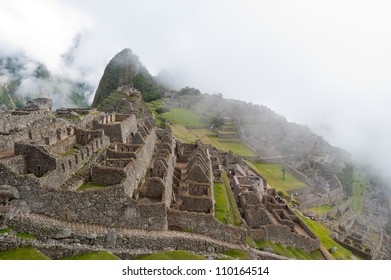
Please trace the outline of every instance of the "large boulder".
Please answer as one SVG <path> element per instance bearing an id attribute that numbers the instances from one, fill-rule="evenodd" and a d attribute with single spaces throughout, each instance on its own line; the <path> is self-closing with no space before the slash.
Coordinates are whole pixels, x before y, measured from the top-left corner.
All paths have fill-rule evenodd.
<path id="1" fill-rule="evenodd" d="M 11 186 L 7 185 L 0 185 L 0 203 L 4 203 L 15 199 L 19 199 L 20 197 L 19 192 L 16 187 Z"/>

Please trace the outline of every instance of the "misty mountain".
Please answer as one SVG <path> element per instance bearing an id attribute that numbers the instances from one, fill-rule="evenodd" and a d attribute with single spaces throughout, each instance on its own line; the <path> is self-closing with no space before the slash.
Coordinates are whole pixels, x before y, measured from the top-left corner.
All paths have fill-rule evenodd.
<path id="1" fill-rule="evenodd" d="M 99 83 L 92 105 L 92 107 L 96 107 L 101 102 L 113 91 L 116 90 L 119 85 L 130 84 L 141 92 L 144 100 L 146 101 L 150 101 L 161 97 L 165 90 L 163 86 L 159 84 L 139 60 L 139 59 L 130 49 L 126 48 L 113 57 L 105 68 L 104 73 Z"/>
<path id="2" fill-rule="evenodd" d="M 52 98 L 54 107 L 88 107 L 88 98 L 93 92 L 93 87 L 89 84 L 81 79 L 73 79 L 64 76 L 52 74 L 45 65 L 32 59 L 22 53 L 18 53 L 13 55 L 0 55 L 0 104 L 3 104 L 8 110 L 12 110 L 16 108 L 22 108 L 28 100 L 38 97 Z"/>

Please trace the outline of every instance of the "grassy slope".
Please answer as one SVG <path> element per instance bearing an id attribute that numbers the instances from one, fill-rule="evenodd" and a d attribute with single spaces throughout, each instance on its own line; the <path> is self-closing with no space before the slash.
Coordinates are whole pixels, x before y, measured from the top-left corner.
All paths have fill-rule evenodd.
<path id="1" fill-rule="evenodd" d="M 168 252 L 164 252 L 143 256 L 136 259 L 140 260 L 203 260 L 207 259 L 203 256 L 184 251 L 166 251 Z"/>
<path id="2" fill-rule="evenodd" d="M 36 249 L 32 247 L 21 247 L 23 248 L 19 248 L 5 251 L 0 251 L 0 260 L 49 260 L 49 258 L 40 252 Z"/>
<path id="3" fill-rule="evenodd" d="M 352 253 L 348 250 L 344 248 L 334 241 L 329 235 L 331 231 L 323 226 L 319 223 L 310 219 L 306 218 L 298 212 L 296 212 L 297 216 L 317 235 L 320 240 L 323 247 L 327 250 L 331 248 L 337 247 L 339 249 L 334 253 L 332 254 L 334 258 L 339 259 L 351 259 L 352 255 Z"/>
<path id="4" fill-rule="evenodd" d="M 174 124 L 183 126 L 188 127 L 204 127 L 204 125 L 200 120 L 199 116 L 188 110 L 181 108 L 173 108 L 171 107 L 169 112 L 167 112 L 160 115 L 165 118 Z"/>
<path id="5" fill-rule="evenodd" d="M 104 251 L 100 251 L 98 252 L 93 252 L 87 253 L 80 255 L 72 257 L 67 258 L 63 258 L 63 260 L 118 260 L 120 259 L 113 255 L 108 252 Z"/>
<path id="6" fill-rule="evenodd" d="M 237 250 L 229 250 L 221 253 L 221 254 L 226 255 L 235 259 L 244 260 L 252 260 L 251 256 L 246 252 L 245 251 Z"/>
<path id="7" fill-rule="evenodd" d="M 304 260 L 320 260 L 325 259 L 320 251 L 321 250 L 316 250 L 308 254 L 304 250 L 291 247 L 290 246 L 286 247 L 279 243 L 274 243 L 270 241 L 261 241 L 263 242 L 258 242 L 256 243 L 259 248 L 270 248 L 272 249 L 274 253 L 285 256 L 289 258 Z"/>
<path id="8" fill-rule="evenodd" d="M 255 156 L 255 153 L 245 145 L 236 139 L 221 139 L 217 138 L 217 134 L 209 129 L 205 128 L 206 124 L 202 122 L 198 115 L 187 109 L 170 107 L 168 112 L 158 115 L 155 109 L 164 105 L 160 99 L 147 103 L 148 108 L 152 111 L 157 118 L 160 116 L 171 122 L 171 128 L 173 133 L 177 138 L 186 143 L 193 143 L 199 138 L 203 143 L 212 145 L 221 150 L 227 151 L 231 150 L 236 154 L 244 156 Z"/>
<path id="9" fill-rule="evenodd" d="M 325 214 L 333 210 L 333 208 L 327 205 L 321 204 L 323 205 L 321 205 L 317 207 L 313 207 L 308 209 L 310 211 L 317 214 Z"/>
<path id="10" fill-rule="evenodd" d="M 286 191 L 294 190 L 306 187 L 309 187 L 305 183 L 296 178 L 296 177 L 287 171 L 285 175 L 285 179 L 283 179 L 281 170 L 281 166 L 278 164 L 268 164 L 248 162 L 252 167 L 266 178 L 269 185 L 273 187 L 277 190 Z"/>

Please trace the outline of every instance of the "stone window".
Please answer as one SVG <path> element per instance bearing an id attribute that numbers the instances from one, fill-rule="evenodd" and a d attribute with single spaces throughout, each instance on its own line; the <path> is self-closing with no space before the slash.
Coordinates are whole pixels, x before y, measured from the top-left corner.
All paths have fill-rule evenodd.
<path id="1" fill-rule="evenodd" d="M 72 164 L 71 159 L 68 160 L 69 168 L 71 169 L 72 168 Z"/>
<path id="2" fill-rule="evenodd" d="M 76 153 L 75 157 L 75 161 L 77 165 L 78 163 L 78 155 Z"/>
<path id="3" fill-rule="evenodd" d="M 61 164 L 62 168 L 62 171 L 65 172 L 65 167 L 64 163 Z"/>

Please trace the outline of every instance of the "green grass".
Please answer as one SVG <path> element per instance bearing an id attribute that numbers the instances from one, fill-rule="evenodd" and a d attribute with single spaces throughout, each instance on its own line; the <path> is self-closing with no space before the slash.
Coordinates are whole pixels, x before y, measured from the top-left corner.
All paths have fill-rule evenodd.
<path id="1" fill-rule="evenodd" d="M 97 252 L 91 252 L 87 253 L 72 257 L 67 258 L 63 258 L 63 260 L 119 260 L 119 258 L 115 256 L 108 252 L 104 251 L 101 251 Z"/>
<path id="2" fill-rule="evenodd" d="M 231 190 L 230 185 L 226 171 L 222 171 L 222 176 L 224 184 L 226 191 L 229 204 L 231 221 L 232 221 L 232 225 L 237 226 L 241 225 L 242 220 L 241 217 L 240 213 L 235 200 L 233 194 Z"/>
<path id="3" fill-rule="evenodd" d="M 321 250 L 316 250 L 310 253 L 306 253 L 304 250 L 296 248 L 289 246 L 286 247 L 280 243 L 274 243 L 270 241 L 261 241 L 256 243 L 259 249 L 260 248 L 270 248 L 272 249 L 274 253 L 290 258 L 304 260 L 320 260 L 325 259 L 320 251 Z"/>
<path id="4" fill-rule="evenodd" d="M 97 189 L 106 187 L 106 185 L 104 184 L 90 183 L 86 183 L 82 185 L 76 190 L 79 191 L 83 191 L 89 189 Z"/>
<path id="5" fill-rule="evenodd" d="M 71 148 L 61 156 L 65 157 L 69 156 L 75 153 L 76 150 L 77 152 L 77 149 L 72 147 L 73 148 Z"/>
<path id="6" fill-rule="evenodd" d="M 212 145 L 221 150 L 228 151 L 230 150 L 238 155 L 245 156 L 255 156 L 256 154 L 244 144 L 240 142 L 240 139 L 218 139 L 216 132 L 203 128 L 207 125 L 202 122 L 199 116 L 191 111 L 181 108 L 177 108 L 169 107 L 170 111 L 159 115 L 172 123 L 171 129 L 173 133 L 177 138 L 186 143 L 194 143 L 196 139 L 200 139 L 203 143 Z M 147 106 L 156 114 L 156 108 L 162 105 L 157 101 L 155 102 L 150 102 Z M 218 133 L 225 133 L 232 134 L 232 132 L 226 132 L 222 131 Z M 217 136 L 210 136 L 215 135 Z"/>
<path id="7" fill-rule="evenodd" d="M 214 189 L 215 211 L 215 218 L 221 222 L 225 224 L 230 224 L 234 226 L 239 226 L 241 223 L 241 217 L 232 193 L 230 189 L 227 175 L 224 171 L 222 175 L 224 183 L 217 183 L 219 182 L 214 183 Z"/>
<path id="8" fill-rule="evenodd" d="M 195 143 L 195 142 L 197 139 L 197 137 L 189 132 L 184 126 L 176 125 L 172 125 L 171 128 L 172 132 L 176 138 L 180 139 L 182 142 L 187 143 Z"/>
<path id="9" fill-rule="evenodd" d="M 339 249 L 334 253 L 332 254 L 334 258 L 339 259 L 351 259 L 352 255 L 352 253 L 348 250 L 344 248 L 337 243 L 329 236 L 331 232 L 331 231 L 316 221 L 306 218 L 300 213 L 296 211 L 295 211 L 297 216 L 309 227 L 320 240 L 321 243 L 326 250 L 328 250 L 331 248 L 337 247 Z"/>
<path id="10" fill-rule="evenodd" d="M 5 251 L 0 251 L 0 260 L 48 260 L 51 258 L 49 258 L 40 252 L 36 249 L 32 247 L 23 247 L 19 248 Z"/>
<path id="11" fill-rule="evenodd" d="M 181 251 L 177 250 L 179 251 L 170 251 L 158 253 L 153 254 L 140 257 L 137 258 L 137 260 L 204 260 L 207 258 L 206 257 L 192 253 L 185 251 Z"/>
<path id="12" fill-rule="evenodd" d="M 308 187 L 305 183 L 301 181 L 289 172 L 285 172 L 285 180 L 283 177 L 281 170 L 281 164 L 270 164 L 258 163 L 248 162 L 250 166 L 251 166 L 264 177 L 265 177 L 269 185 L 273 187 L 278 191 L 288 191 Z"/>
<path id="13" fill-rule="evenodd" d="M 18 232 L 14 235 L 17 237 L 22 238 L 32 239 L 36 239 L 37 238 L 33 235 L 28 233 L 24 233 Z M 10 227 L 7 228 L 2 230 L 0 230 L 0 234 L 6 233 L 10 234 L 11 229 L 12 230 L 14 230 Z"/>
<path id="14" fill-rule="evenodd" d="M 364 196 L 367 191 L 369 183 L 366 179 L 361 177 L 361 178 L 357 176 L 358 177 L 356 181 L 354 181 L 353 186 L 353 193 L 352 202 L 351 207 L 352 205 L 352 209 L 356 214 L 360 214 L 363 204 Z"/>
<path id="15" fill-rule="evenodd" d="M 237 250 L 227 250 L 229 251 L 225 251 L 221 252 L 221 254 L 226 255 L 235 259 L 244 260 L 252 260 L 251 256 L 246 252 L 245 251 Z"/>
<path id="16" fill-rule="evenodd" d="M 214 190 L 215 210 L 215 218 L 219 221 L 225 224 L 229 223 L 230 222 L 229 213 L 229 207 L 227 199 L 227 195 L 225 189 L 224 184 L 220 183 L 214 183 Z"/>
<path id="17" fill-rule="evenodd" d="M 341 172 L 337 174 L 337 175 L 343 186 L 345 191 L 349 197 L 352 197 L 351 205 L 352 209 L 356 214 L 360 214 L 362 207 L 364 196 L 367 191 L 369 184 L 368 180 L 365 174 L 353 165 L 347 165 Z"/>
<path id="18" fill-rule="evenodd" d="M 175 125 L 181 125 L 187 127 L 203 127 L 206 125 L 205 124 L 201 122 L 200 117 L 194 113 L 192 111 L 181 108 L 174 108 L 170 107 L 170 111 L 160 115 L 165 118 Z"/>
<path id="19" fill-rule="evenodd" d="M 333 210 L 333 208 L 327 205 L 323 204 L 322 205 L 315 207 L 309 208 L 308 210 L 314 213 L 322 215 L 322 214 L 326 214 Z"/>

